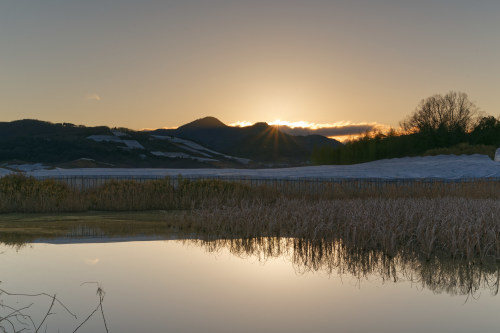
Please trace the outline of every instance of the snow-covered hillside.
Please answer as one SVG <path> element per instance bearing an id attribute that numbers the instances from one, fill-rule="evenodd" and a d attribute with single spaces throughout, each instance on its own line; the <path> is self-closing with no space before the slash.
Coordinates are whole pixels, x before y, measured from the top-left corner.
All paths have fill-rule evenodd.
<path id="1" fill-rule="evenodd" d="M 500 163 L 492 160 L 487 156 L 483 155 L 438 155 L 440 156 L 412 157 L 381 160 L 362 164 L 350 165 L 315 166 L 273 169 L 130 169 L 108 168 L 70 169 L 34 170 L 26 171 L 27 175 L 39 177 L 103 176 L 108 177 L 158 177 L 167 176 L 176 177 L 180 175 L 184 177 L 218 177 L 237 178 L 276 179 L 344 179 L 348 178 L 367 179 L 417 179 L 428 178 L 451 179 L 474 178 L 500 178 Z M 0 175 L 11 172 L 0 168 Z"/>
<path id="2" fill-rule="evenodd" d="M 212 150 L 192 141 L 179 138 L 175 137 L 155 135 L 151 135 L 151 137 L 160 140 L 166 140 L 170 142 L 175 144 L 183 149 L 190 151 L 208 158 L 217 157 L 223 157 L 227 159 L 238 161 L 240 163 L 244 164 L 248 164 L 251 160 L 249 159 L 241 158 L 228 155 Z M 216 161 L 215 159 L 209 159 L 212 161 Z"/>

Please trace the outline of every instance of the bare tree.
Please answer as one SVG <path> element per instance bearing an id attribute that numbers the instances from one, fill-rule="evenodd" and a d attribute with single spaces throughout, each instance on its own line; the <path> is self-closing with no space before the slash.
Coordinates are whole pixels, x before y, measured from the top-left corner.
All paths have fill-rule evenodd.
<path id="1" fill-rule="evenodd" d="M 456 92 L 452 91 L 444 95 L 435 95 L 422 100 L 414 112 L 405 120 L 400 123 L 401 127 L 408 133 L 434 133 L 438 131 L 442 131 L 450 133 L 464 133 L 468 132 L 472 129 L 479 114 L 478 107 L 472 102 L 468 98 L 467 94 L 462 92 Z"/>

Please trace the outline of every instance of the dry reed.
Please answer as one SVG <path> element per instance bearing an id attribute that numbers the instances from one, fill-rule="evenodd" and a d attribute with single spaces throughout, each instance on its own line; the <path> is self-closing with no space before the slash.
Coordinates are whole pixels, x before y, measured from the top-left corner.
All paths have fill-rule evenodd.
<path id="1" fill-rule="evenodd" d="M 70 212 L 96 210 L 107 211 L 174 210 L 182 210 L 225 206 L 230 207 L 240 207 L 249 203 L 261 205 L 274 205 L 278 199 L 298 199 L 316 202 L 327 199 L 336 200 L 384 198 L 432 198 L 455 197 L 474 199 L 500 199 L 500 179 L 453 182 L 441 181 L 418 181 L 390 182 L 350 180 L 339 182 L 303 181 L 280 181 L 254 186 L 245 182 L 213 180 L 160 179 L 143 182 L 132 180 L 109 180 L 96 187 L 84 189 L 70 187 L 67 183 L 50 179 L 40 180 L 20 175 L 10 175 L 0 178 L 0 213 L 16 212 L 23 213 L 46 212 Z"/>
<path id="2" fill-rule="evenodd" d="M 394 256 L 402 251 L 417 253 L 430 261 L 434 255 L 444 255 L 451 258 L 478 259 L 482 262 L 492 259 L 500 261 L 500 201 L 491 199 L 444 198 L 384 199 L 379 198 L 365 199 L 331 200 L 312 201 L 292 199 L 280 199 L 273 205 L 243 204 L 238 207 L 222 207 L 196 210 L 185 214 L 192 227 L 209 236 L 249 238 L 256 237 L 289 237 L 301 239 L 341 240 L 347 246 L 360 248 L 364 250 L 380 250 L 390 256 Z"/>
<path id="3" fill-rule="evenodd" d="M 364 182 L 325 183 L 322 191 L 318 192 L 318 183 L 298 183 L 295 188 L 283 188 L 260 186 L 214 180 L 178 180 L 175 186 L 167 179 L 139 182 L 130 180 L 110 181 L 98 187 L 78 190 L 53 180 L 37 180 L 16 175 L 0 178 L 0 212 L 55 212 L 96 210 L 127 211 L 150 210 L 182 210 L 182 216 L 169 224 L 170 229 L 179 232 L 193 232 L 216 238 L 292 237 L 300 239 L 341 240 L 347 246 L 379 251 L 393 257 L 404 251 L 415 253 L 429 261 L 436 255 L 485 262 L 489 260 L 500 260 L 500 184 L 499 180 L 468 182 L 422 182 L 394 184 Z"/>

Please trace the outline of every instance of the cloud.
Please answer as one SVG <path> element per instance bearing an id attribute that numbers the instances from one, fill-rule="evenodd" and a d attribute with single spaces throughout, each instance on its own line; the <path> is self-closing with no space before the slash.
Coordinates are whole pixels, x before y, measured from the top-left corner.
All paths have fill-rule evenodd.
<path id="1" fill-rule="evenodd" d="M 379 130 L 385 131 L 389 129 L 389 127 L 385 125 L 377 123 L 353 123 L 348 121 L 344 121 L 333 123 L 320 124 L 301 121 L 293 122 L 278 120 L 276 120 L 268 123 L 271 125 L 278 126 L 281 131 L 291 135 L 320 135 L 330 137 L 339 137 L 358 136 L 363 134 L 368 131 Z M 251 122 L 243 121 L 238 121 L 230 126 L 238 126 L 240 127 L 253 125 Z"/>
<path id="2" fill-rule="evenodd" d="M 100 95 L 99 95 L 95 93 L 94 94 L 90 94 L 86 96 L 87 101 L 88 100 L 101 101 L 101 99 Z"/>
<path id="3" fill-rule="evenodd" d="M 377 129 L 377 124 L 353 124 L 351 125 L 340 126 L 330 127 L 323 127 L 315 129 L 311 128 L 299 127 L 292 128 L 288 126 L 279 126 L 279 129 L 283 132 L 293 135 L 310 135 L 315 134 L 330 137 L 339 136 L 358 135 L 370 131 Z"/>
<path id="4" fill-rule="evenodd" d="M 92 265 L 90 266 L 97 265 L 100 261 L 100 259 L 98 258 L 86 258 L 88 259 L 84 259 L 84 262 L 88 265 Z"/>

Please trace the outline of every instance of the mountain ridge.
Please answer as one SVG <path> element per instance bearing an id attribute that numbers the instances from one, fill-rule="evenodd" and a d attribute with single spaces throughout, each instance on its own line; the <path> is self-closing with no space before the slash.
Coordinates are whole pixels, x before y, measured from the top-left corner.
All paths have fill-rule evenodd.
<path id="1" fill-rule="evenodd" d="M 136 131 L 124 128 L 112 128 L 105 126 L 88 127 L 69 123 L 54 123 L 31 119 L 20 120 L 9 122 L 0 122 L 0 164 L 15 161 L 23 161 L 33 163 L 45 163 L 55 166 L 68 167 L 82 165 L 82 158 L 87 166 L 108 164 L 118 167 L 174 167 L 178 168 L 207 167 L 235 167 L 292 166 L 309 164 L 313 148 L 325 145 L 335 147 L 341 145 L 338 141 L 317 135 L 301 136 L 294 136 L 281 132 L 276 126 L 260 123 L 245 127 L 230 127 L 214 117 L 204 117 L 183 125 L 176 129 L 163 129 Z"/>

